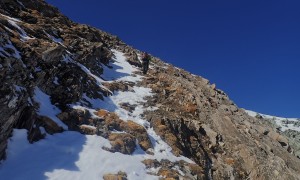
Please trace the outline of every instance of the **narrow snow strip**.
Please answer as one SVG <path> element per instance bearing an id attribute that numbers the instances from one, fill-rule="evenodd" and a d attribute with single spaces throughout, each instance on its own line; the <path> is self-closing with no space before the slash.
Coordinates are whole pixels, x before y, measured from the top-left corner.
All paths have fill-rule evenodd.
<path id="1" fill-rule="evenodd" d="M 24 9 L 25 7 L 22 2 L 21 2 L 18 0 L 17 1 Z"/>
<path id="2" fill-rule="evenodd" d="M 136 71 L 138 71 L 138 69 L 130 65 L 127 61 L 125 56 L 124 53 L 120 52 L 116 50 L 112 50 L 115 56 L 113 59 L 113 62 L 108 65 L 112 67 L 112 68 L 106 67 L 108 66 L 103 66 L 104 72 L 104 73 L 102 76 L 102 78 L 109 82 L 110 81 L 125 81 L 136 82 L 141 80 L 141 76 L 137 75 L 134 75 L 133 77 L 133 72 Z"/>
<path id="3" fill-rule="evenodd" d="M 21 21 L 16 21 L 11 19 L 6 20 L 13 26 L 19 30 L 21 38 L 22 41 L 26 41 L 31 39 L 35 39 L 36 38 L 29 37 L 25 31 L 25 30 L 20 27 L 20 26 L 16 23 Z"/>
<path id="4" fill-rule="evenodd" d="M 44 116 L 51 118 L 52 120 L 64 129 L 66 130 L 69 128 L 59 119 L 55 116 L 61 112 L 56 106 L 51 103 L 50 96 L 41 91 L 38 87 L 36 87 L 34 92 L 35 92 L 34 100 L 39 103 L 39 107 L 38 114 Z"/>
<path id="5" fill-rule="evenodd" d="M 4 47 L 0 47 L 0 56 L 3 57 L 9 57 L 10 55 L 2 48 Z"/>
<path id="6" fill-rule="evenodd" d="M 1 16 L 5 17 L 10 24 L 19 30 L 21 38 L 21 40 L 26 41 L 30 39 L 34 39 L 36 38 L 29 37 L 27 34 L 17 23 L 19 23 L 23 22 L 18 19 L 7 16 L 0 13 Z M 19 2 L 17 3 L 21 4 L 23 7 L 23 4 Z"/>
<path id="7" fill-rule="evenodd" d="M 0 56 L 3 57 L 13 57 L 20 60 L 21 63 L 24 68 L 26 68 L 26 66 L 22 60 L 21 55 L 19 54 L 21 54 L 15 47 L 9 39 L 7 43 L 8 44 L 6 44 L 2 47 L 0 47 Z M 11 54 L 7 52 L 8 49 L 13 50 L 13 53 Z"/>
<path id="8" fill-rule="evenodd" d="M 17 22 L 23 22 L 18 19 L 14 18 L 13 18 L 9 16 L 3 15 L 5 14 L 0 13 L 0 15 L 4 17 L 9 20 Z"/>
<path id="9" fill-rule="evenodd" d="M 47 36 L 53 41 L 62 45 L 63 45 L 62 42 L 63 44 L 63 40 L 61 38 L 57 38 L 49 34 L 44 31 Z"/>
<path id="10" fill-rule="evenodd" d="M 97 76 L 92 73 L 91 73 L 89 69 L 83 65 L 77 62 L 76 63 L 84 72 L 93 77 L 96 81 L 98 85 L 102 87 L 102 83 L 105 81 L 103 80 Z"/>
<path id="11" fill-rule="evenodd" d="M 16 58 L 17 59 L 21 59 L 21 56 L 19 51 L 15 48 L 11 42 L 12 41 L 8 41 L 7 44 L 6 44 L 2 47 L 0 47 L 0 51 L 3 55 L 3 52 L 7 57 L 12 56 Z M 5 49 L 11 49 L 15 52 L 13 54 L 9 54 Z"/>

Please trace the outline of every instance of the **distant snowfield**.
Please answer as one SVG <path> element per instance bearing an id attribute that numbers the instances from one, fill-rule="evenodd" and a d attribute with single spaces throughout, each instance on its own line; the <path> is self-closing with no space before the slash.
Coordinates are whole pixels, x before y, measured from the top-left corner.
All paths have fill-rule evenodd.
<path id="1" fill-rule="evenodd" d="M 253 117 L 257 116 L 255 115 L 260 115 L 265 119 L 270 119 L 274 121 L 277 126 L 281 127 L 281 131 L 292 130 L 299 131 L 300 133 L 300 119 L 298 118 L 287 118 L 272 116 L 259 113 L 249 110 L 245 110 L 247 114 Z"/>
<path id="2" fill-rule="evenodd" d="M 172 154 L 171 149 L 154 131 L 150 126 L 148 122 L 140 116 L 145 110 L 140 103 L 145 101 L 144 98 L 152 95 L 151 89 L 148 88 L 133 86 L 133 92 L 116 92 L 113 96 L 105 98 L 105 101 L 83 97 L 93 105 L 93 109 L 77 104 L 70 106 L 76 109 L 86 109 L 92 112 L 98 108 L 102 108 L 118 114 L 124 121 L 131 120 L 145 127 L 154 147 L 153 151 L 155 155 L 148 155 L 138 145 L 133 155 L 126 155 L 119 153 L 113 153 L 103 150 L 102 147 L 110 147 L 109 141 L 101 137 L 94 135 L 83 135 L 77 132 L 66 131 L 55 135 L 49 135 L 44 139 L 30 145 L 26 139 L 27 135 L 27 130 L 14 130 L 12 138 L 9 140 L 7 152 L 7 160 L 3 161 L 0 167 L 0 175 L 1 179 L 20 180 L 44 179 L 59 180 L 79 180 L 86 179 L 91 180 L 102 179 L 103 175 L 107 173 L 115 173 L 122 171 L 127 173 L 128 179 L 133 180 L 146 180 L 159 179 L 159 177 L 147 174 L 148 171 L 141 162 L 145 159 L 158 159 L 156 160 L 166 159 L 173 161 L 184 160 L 190 163 L 194 162 L 184 157 L 177 157 Z M 123 53 L 114 50 L 115 57 L 113 65 L 113 69 L 106 68 L 102 78 L 108 81 L 126 81 L 137 82 L 141 80 L 142 76 L 133 75 L 134 71 L 138 70 L 130 65 L 126 60 Z M 39 113 L 53 118 L 58 111 L 48 100 L 48 96 L 42 92 L 38 87 L 35 91 L 36 95 L 35 99 L 41 104 Z M 121 108 L 119 103 L 128 103 L 136 106 L 135 110 L 131 113 Z M 65 127 L 64 123 L 58 122 L 60 126 Z M 89 70 L 84 71 L 94 77 Z M 152 169 L 152 171 L 157 171 L 157 169 Z M 54 118 L 55 121 L 59 119 Z"/>

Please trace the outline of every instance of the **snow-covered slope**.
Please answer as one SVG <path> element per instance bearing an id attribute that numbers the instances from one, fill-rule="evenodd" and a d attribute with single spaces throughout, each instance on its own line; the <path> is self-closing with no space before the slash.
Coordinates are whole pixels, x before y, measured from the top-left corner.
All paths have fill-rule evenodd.
<path id="1" fill-rule="evenodd" d="M 194 179 L 299 179 L 300 163 L 298 154 L 291 147 L 298 143 L 289 143 L 283 133 L 288 132 L 291 137 L 297 137 L 296 131 L 288 130 L 282 133 L 260 119 L 251 117 L 235 105 L 226 94 L 206 79 L 183 70 L 152 56 L 151 66 L 146 76 L 141 71 L 142 63 L 140 62 L 141 52 L 121 41 L 118 37 L 87 25 L 80 24 L 73 22 L 43 0 L 20 0 L 16 1 L 0 1 L 0 127 L 0 179 L 124 179 Z M 294 128 L 290 124 L 287 128 Z"/>
<path id="2" fill-rule="evenodd" d="M 130 180 L 153 179 L 158 179 L 158 176 L 148 175 L 152 170 L 154 174 L 159 169 L 146 169 L 142 161 L 148 159 L 157 159 L 155 160 L 167 159 L 173 162 L 183 160 L 192 163 L 192 161 L 183 157 L 177 157 L 172 154 L 171 149 L 154 131 L 150 126 L 148 122 L 141 117 L 144 109 L 141 103 L 145 101 L 144 98 L 152 95 L 151 89 L 143 87 L 134 86 L 132 91 L 120 92 L 115 92 L 111 97 L 106 97 L 104 101 L 100 99 L 91 99 L 85 96 L 85 101 L 89 101 L 92 105 L 93 109 L 89 108 L 82 103 L 71 105 L 74 109 L 82 109 L 87 110 L 93 113 L 100 108 L 105 108 L 109 111 L 114 112 L 123 120 L 131 120 L 145 127 L 154 146 L 152 151 L 153 155 L 147 154 L 138 147 L 132 155 L 127 155 L 116 152 L 115 154 L 102 149 L 104 147 L 112 147 L 107 139 L 94 135 L 83 135 L 79 133 L 70 131 L 66 131 L 60 134 L 51 135 L 47 134 L 46 138 L 33 144 L 29 144 L 26 137 L 27 131 L 20 129 L 15 129 L 13 135 L 9 141 L 7 153 L 7 160 L 0 165 L 0 177 L 6 179 L 62 179 L 67 180 L 98 179 L 108 173 L 117 173 L 121 171 L 125 172 Z M 106 68 L 103 75 L 107 81 L 119 81 L 124 80 L 136 83 L 142 80 L 143 76 L 134 74 L 134 71 L 140 71 L 128 63 L 123 53 L 114 50 L 115 59 L 111 65 L 113 69 Z M 36 92 L 36 100 L 37 98 L 41 108 L 40 113 L 51 118 L 58 119 L 55 115 L 59 113 L 50 102 L 49 97 L 37 89 Z M 120 103 L 128 103 L 137 106 L 132 113 L 120 107 Z M 61 121 L 57 123 L 65 126 Z M 89 74 L 93 77 L 97 75 Z M 146 110 L 151 110 L 151 107 Z"/>

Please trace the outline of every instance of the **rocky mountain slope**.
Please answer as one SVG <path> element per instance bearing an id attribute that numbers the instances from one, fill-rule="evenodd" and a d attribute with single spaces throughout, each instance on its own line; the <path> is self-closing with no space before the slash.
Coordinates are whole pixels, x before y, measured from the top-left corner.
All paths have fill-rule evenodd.
<path id="1" fill-rule="evenodd" d="M 272 116 L 259 113 L 247 110 L 246 112 L 251 116 L 260 119 L 261 121 L 265 121 L 265 123 L 269 124 L 269 126 L 286 136 L 293 151 L 293 154 L 299 158 L 300 158 L 300 119 L 298 118 L 287 118 Z"/>
<path id="2" fill-rule="evenodd" d="M 300 162 L 294 149 L 285 135 L 259 118 L 249 116 L 244 110 L 237 107 L 224 92 L 218 89 L 207 80 L 166 63 L 157 58 L 153 57 L 148 75 L 142 75 L 140 59 L 141 52 L 127 45 L 117 37 L 89 26 L 75 23 L 64 16 L 55 8 L 40 0 L 0 0 L 0 75 L 1 81 L 0 92 L 0 158 L 4 160 L 0 164 L 0 177 L 6 179 L 164 179 L 300 179 Z"/>

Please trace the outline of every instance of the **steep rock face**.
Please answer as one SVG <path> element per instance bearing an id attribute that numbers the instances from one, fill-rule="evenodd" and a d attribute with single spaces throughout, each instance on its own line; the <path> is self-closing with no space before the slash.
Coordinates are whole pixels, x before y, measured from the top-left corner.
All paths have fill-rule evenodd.
<path id="1" fill-rule="evenodd" d="M 266 128 L 264 133 L 274 139 L 276 139 L 283 145 L 287 144 L 286 145 L 289 151 L 290 152 L 300 159 L 300 119 L 298 118 L 285 118 L 267 115 L 262 114 L 255 112 L 247 110 L 246 112 L 251 116 L 259 119 L 270 127 L 269 129 L 274 129 L 272 130 L 278 133 L 271 132 L 270 134 L 268 128 L 267 130 Z"/>
<path id="2" fill-rule="evenodd" d="M 156 94 L 153 98 L 149 99 L 149 104 L 158 106 L 158 110 L 146 113 L 149 120 L 157 133 L 162 136 L 167 143 L 172 147 L 174 153 L 183 155 L 192 159 L 203 167 L 206 179 L 228 179 L 232 178 L 237 179 L 299 179 L 299 159 L 289 153 L 292 151 L 286 139 L 268 126 L 258 119 L 248 116 L 244 111 L 240 109 L 229 99 L 225 93 L 220 90 L 216 89 L 215 85 L 210 85 L 208 81 L 200 77 L 195 76 L 185 71 L 157 61 L 150 73 L 150 76 L 143 82 L 146 86 L 151 87 Z"/>
<path id="3" fill-rule="evenodd" d="M 137 67 L 141 66 L 138 56 L 140 52 L 127 45 L 114 36 L 86 25 L 76 24 L 58 12 L 58 10 L 41 0 L 28 0 L 12 1 L 6 0 L 0 2 L 0 70 L 0 111 L 1 115 L 0 122 L 0 159 L 4 158 L 7 141 L 13 128 L 24 128 L 28 130 L 28 138 L 31 143 L 45 137 L 43 127 L 48 134 L 63 132 L 63 128 L 55 122 L 55 117 L 47 117 L 41 109 L 41 104 L 36 94 L 43 93 L 43 97 L 48 97 L 58 113 L 57 118 L 61 120 L 72 130 L 87 134 L 95 134 L 109 139 L 113 147 L 106 150 L 128 154 L 132 154 L 138 144 L 143 150 L 150 154 L 153 146 L 145 128 L 131 121 L 124 122 L 112 112 L 100 110 L 93 114 L 88 111 L 73 109 L 68 105 L 75 103 L 81 103 L 88 107 L 93 106 L 87 99 L 103 99 L 114 91 L 133 91 L 133 84 L 129 82 L 101 82 L 100 75 L 108 68 L 113 55 L 112 48 L 124 52 L 130 64 Z M 211 85 L 208 80 L 194 75 L 165 63 L 158 59 L 153 57 L 149 73 L 138 86 L 151 88 L 155 95 L 151 97 L 144 103 L 144 107 L 156 107 L 156 111 L 149 111 L 144 114 L 156 133 L 170 145 L 174 154 L 178 156 L 182 155 L 191 159 L 198 164 L 190 164 L 186 162 L 170 162 L 166 160 L 147 160 L 143 162 L 147 168 L 160 168 L 156 174 L 166 178 L 207 179 L 299 179 L 300 169 L 300 161 L 292 154 L 293 150 L 286 138 L 265 123 L 256 118 L 251 117 L 233 103 L 223 91 L 216 89 L 216 85 Z M 124 174 L 108 174 L 104 178 L 127 178 Z M 120 106 L 130 112 L 134 111 L 135 107 L 124 103 Z M 123 131 L 118 135 L 113 131 Z"/>
<path id="4" fill-rule="evenodd" d="M 1 38 L 0 43 L 0 79 L 2 84 L 0 88 L 0 108 L 1 116 L 0 123 L 1 127 L 0 134 L 0 158 L 4 157 L 6 141 L 14 127 L 29 129 L 33 140 L 40 139 L 34 135 L 42 137 L 39 128 L 41 125 L 43 128 L 45 123 L 40 123 L 38 112 L 39 106 L 34 99 L 35 91 L 37 87 L 50 97 L 52 103 L 63 111 L 68 111 L 68 105 L 79 101 L 84 96 L 101 99 L 111 93 L 106 88 L 99 86 L 99 82 L 95 77 L 88 75 L 87 71 L 99 76 L 103 71 L 103 66 L 108 65 L 113 55 L 110 49 L 115 48 L 129 52 L 131 48 L 122 42 L 116 37 L 91 27 L 74 23 L 60 13 L 57 9 L 40 0 L 25 0 L 21 1 L 0 1 L 0 34 Z M 133 59 L 130 61 L 135 62 L 137 56 L 135 53 L 127 55 Z M 36 128 L 32 128 L 34 123 Z"/>
<path id="5" fill-rule="evenodd" d="M 295 156 L 297 156 L 300 160 L 300 132 L 292 130 L 288 130 L 283 133 L 289 138 L 289 142 L 291 146 L 294 151 Z"/>

